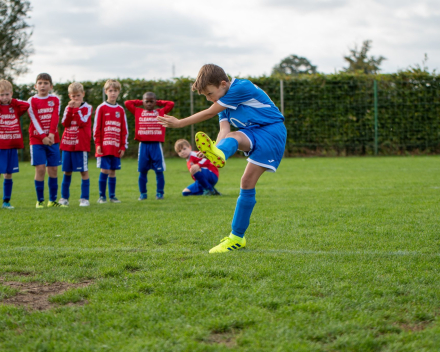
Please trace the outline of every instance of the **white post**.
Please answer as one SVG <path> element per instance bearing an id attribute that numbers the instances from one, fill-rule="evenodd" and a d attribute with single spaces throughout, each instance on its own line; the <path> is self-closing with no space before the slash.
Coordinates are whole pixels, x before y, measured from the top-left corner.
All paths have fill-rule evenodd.
<path id="1" fill-rule="evenodd" d="M 190 114 L 193 115 L 194 113 L 194 99 L 193 95 L 192 84 L 190 84 Z M 195 149 L 195 142 L 194 138 L 195 138 L 194 126 L 192 123 L 191 128 L 191 144 L 193 149 Z"/>
<path id="2" fill-rule="evenodd" d="M 280 79 L 280 98 L 281 112 L 284 117 L 284 96 L 283 81 L 284 80 Z"/>

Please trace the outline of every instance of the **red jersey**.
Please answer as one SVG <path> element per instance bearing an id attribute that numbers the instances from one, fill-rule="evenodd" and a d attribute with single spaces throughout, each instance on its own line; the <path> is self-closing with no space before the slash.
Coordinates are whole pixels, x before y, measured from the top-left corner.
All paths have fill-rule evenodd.
<path id="1" fill-rule="evenodd" d="M 102 154 L 95 153 L 95 157 L 99 157 L 112 155 L 116 157 L 120 157 L 119 151 L 124 150 L 125 151 L 128 146 L 128 126 L 125 111 L 119 104 L 112 105 L 107 102 L 103 102 L 96 110 L 93 130 L 94 132 L 95 147 L 101 147 Z"/>
<path id="2" fill-rule="evenodd" d="M 155 101 L 157 106 L 164 106 L 160 109 L 150 110 L 146 110 L 137 106 L 143 106 L 143 100 L 131 100 L 125 101 L 125 105 L 130 112 L 135 116 L 135 140 L 143 142 L 165 142 L 165 128 L 157 122 L 157 116 L 163 116 L 172 110 L 174 106 L 174 102 L 170 101 L 160 100 Z"/>
<path id="3" fill-rule="evenodd" d="M 66 151 L 83 151 L 90 152 L 91 128 L 91 122 L 92 106 L 85 102 L 78 108 L 66 107 L 62 120 L 62 124 L 65 128 L 61 141 L 60 149 Z"/>
<path id="4" fill-rule="evenodd" d="M 197 157 L 197 153 L 193 151 L 192 151 L 190 155 L 187 159 L 187 164 L 188 170 L 190 170 L 192 165 L 198 164 L 201 168 L 205 168 L 214 173 L 217 177 L 218 179 L 219 175 L 219 172 L 216 166 L 213 165 L 209 160 L 205 158 L 201 158 Z M 192 179 L 196 180 L 194 176 L 192 174 Z"/>
<path id="5" fill-rule="evenodd" d="M 28 99 L 30 106 L 28 112 L 31 119 L 29 130 L 30 145 L 43 145 L 42 140 L 51 133 L 54 134 L 54 143 L 59 143 L 60 140 L 57 127 L 58 127 L 60 108 L 60 101 L 57 96 L 50 94 L 45 97 L 40 97 L 36 95 Z"/>
<path id="6" fill-rule="evenodd" d="M 23 137 L 20 125 L 20 121 L 19 118 L 27 111 L 29 107 L 29 103 L 21 100 L 16 99 L 12 99 L 9 105 L 0 105 L 0 149 L 20 149 L 24 148 Z"/>

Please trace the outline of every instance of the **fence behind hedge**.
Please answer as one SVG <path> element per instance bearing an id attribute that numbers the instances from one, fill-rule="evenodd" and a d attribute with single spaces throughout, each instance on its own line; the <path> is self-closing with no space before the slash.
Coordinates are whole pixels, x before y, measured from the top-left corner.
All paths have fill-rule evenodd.
<path id="1" fill-rule="evenodd" d="M 423 72 L 373 76 L 344 74 L 301 76 L 284 80 L 281 87 L 280 80 L 270 77 L 250 78 L 253 82 L 266 91 L 277 106 L 284 110 L 285 122 L 288 132 L 286 155 L 357 155 L 419 153 L 440 153 L 440 76 Z M 177 103 L 171 114 L 177 117 L 185 117 L 194 112 L 207 108 L 209 104 L 204 97 L 190 91 L 191 79 L 181 78 L 174 81 L 151 81 L 126 79 L 120 80 L 122 88 L 118 101 L 122 106 L 125 100 L 140 99 L 146 91 L 154 91 L 159 99 L 171 100 Z M 82 82 L 86 90 L 86 101 L 96 108 L 103 100 L 102 88 L 105 81 Z M 189 126 L 182 129 L 169 129 L 164 147 L 165 155 L 173 155 L 173 142 L 180 138 L 192 139 L 192 130 Z M 202 130 L 215 137 L 218 131 L 218 119 L 214 118 L 194 126 L 195 131 Z M 137 142 L 133 140 L 134 132 L 134 117 L 127 111 L 130 135 L 130 144 L 127 156 L 137 156 Z M 54 85 L 54 91 L 61 99 L 63 112 L 68 100 L 67 90 L 69 83 L 60 83 Z M 31 85 L 14 86 L 14 96 L 24 100 L 35 93 Z M 26 141 L 28 141 L 27 131 L 29 124 L 29 117 L 25 114 L 22 119 L 22 125 Z M 29 148 L 25 142 L 26 147 L 22 154 L 23 159 L 29 159 Z"/>

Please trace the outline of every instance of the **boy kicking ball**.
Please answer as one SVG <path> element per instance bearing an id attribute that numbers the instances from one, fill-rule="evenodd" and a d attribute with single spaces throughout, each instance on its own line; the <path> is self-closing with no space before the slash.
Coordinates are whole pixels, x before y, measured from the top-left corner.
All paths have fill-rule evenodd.
<path id="1" fill-rule="evenodd" d="M 219 114 L 220 128 L 215 144 L 204 132 L 196 133 L 196 144 L 200 151 L 217 167 L 223 167 L 227 159 L 238 150 L 243 151 L 248 157 L 248 163 L 241 179 L 240 194 L 238 198 L 232 223 L 232 230 L 229 236 L 222 239 L 219 245 L 212 248 L 208 253 L 219 253 L 237 250 L 246 246 L 245 232 L 249 225 L 251 215 L 256 201 L 255 197 L 256 193 L 255 187 L 262 174 L 266 171 L 275 172 L 281 161 L 285 147 L 287 133 L 283 122 L 284 117 L 265 92 L 248 80 L 242 79 L 229 79 L 222 68 L 213 64 L 207 64 L 201 68 L 192 89 L 206 96 L 207 100 L 213 102 L 212 107 L 180 120 L 171 116 L 157 117 L 161 124 L 166 127 L 180 128 L 206 120 Z M 231 133 L 230 124 L 240 130 Z"/>

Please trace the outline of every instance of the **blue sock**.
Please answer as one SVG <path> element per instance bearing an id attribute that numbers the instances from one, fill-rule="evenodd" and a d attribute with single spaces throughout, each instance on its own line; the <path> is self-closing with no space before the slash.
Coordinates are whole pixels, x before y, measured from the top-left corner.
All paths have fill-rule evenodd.
<path id="1" fill-rule="evenodd" d="M 251 215 L 256 201 L 255 197 L 256 193 L 255 188 L 253 189 L 240 189 L 240 195 L 238 198 L 233 219 L 232 224 L 232 234 L 237 236 L 243 238 L 246 231 L 249 225 Z"/>
<path id="2" fill-rule="evenodd" d="M 58 184 L 58 180 L 59 179 L 50 177 L 48 178 L 49 196 L 49 200 L 53 202 L 54 200 L 55 202 L 57 198 Z"/>
<path id="3" fill-rule="evenodd" d="M 238 149 L 238 141 L 231 137 L 227 137 L 229 138 L 222 139 L 218 144 L 217 142 L 216 147 L 223 151 L 227 160 L 230 157 L 235 154 L 235 153 Z"/>
<path id="4" fill-rule="evenodd" d="M 34 183 L 35 183 L 35 187 L 37 196 L 37 200 L 40 202 L 44 201 L 44 181 L 39 181 L 35 180 Z"/>
<path id="5" fill-rule="evenodd" d="M 84 180 L 83 178 L 81 185 L 81 199 L 85 199 L 89 200 L 90 181 L 89 179 Z"/>
<path id="6" fill-rule="evenodd" d="M 193 193 L 189 192 L 182 192 L 182 195 L 185 196 L 189 196 Z"/>
<path id="7" fill-rule="evenodd" d="M 99 193 L 100 197 L 106 197 L 106 188 L 107 184 L 108 174 L 105 174 L 101 172 L 99 178 Z"/>
<path id="8" fill-rule="evenodd" d="M 12 192 L 13 180 L 11 179 L 4 179 L 3 188 L 3 201 L 7 203 L 10 201 Z"/>
<path id="9" fill-rule="evenodd" d="M 141 173 L 143 172 L 139 173 L 139 177 L 138 182 L 139 190 L 141 194 L 147 193 L 147 173 Z"/>
<path id="10" fill-rule="evenodd" d="M 201 171 L 197 172 L 193 175 L 195 179 L 199 182 L 203 189 L 209 190 L 213 190 L 213 189 L 212 185 L 211 185 Z"/>
<path id="11" fill-rule="evenodd" d="M 115 197 L 116 183 L 116 177 L 110 177 L 108 178 L 109 196 L 110 198 L 114 198 Z"/>
<path id="12" fill-rule="evenodd" d="M 72 175 L 68 175 L 64 174 L 63 181 L 62 180 L 61 194 L 62 198 L 67 199 L 71 198 L 70 197 L 70 187 Z"/>
<path id="13" fill-rule="evenodd" d="M 164 194 L 164 189 L 165 183 L 164 174 L 165 173 L 156 171 L 157 190 L 157 193 L 160 194 Z"/>

